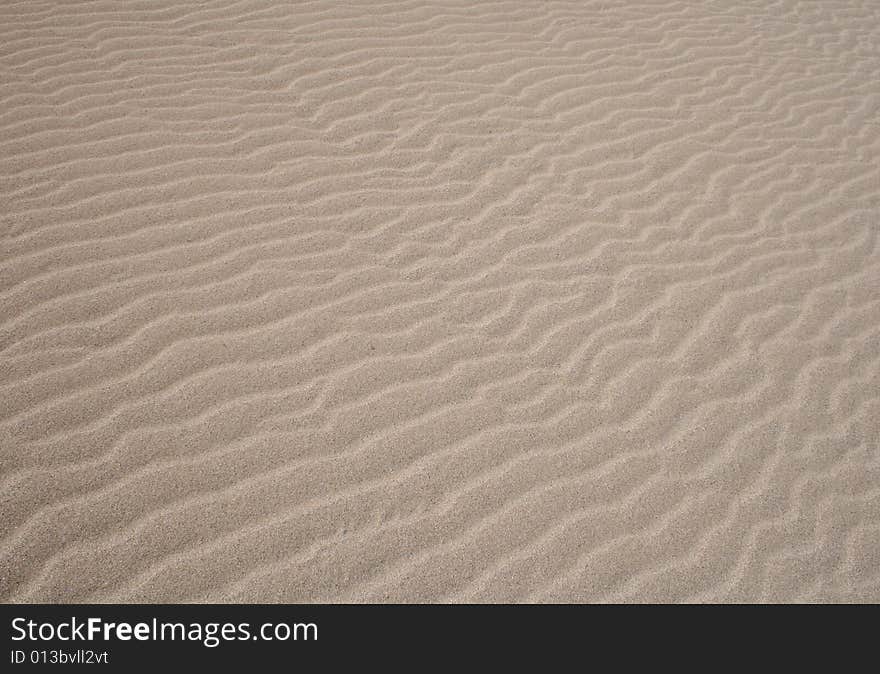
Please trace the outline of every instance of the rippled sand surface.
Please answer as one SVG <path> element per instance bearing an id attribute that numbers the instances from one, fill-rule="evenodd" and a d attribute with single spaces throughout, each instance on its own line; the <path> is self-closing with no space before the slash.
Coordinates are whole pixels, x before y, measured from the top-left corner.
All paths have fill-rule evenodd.
<path id="1" fill-rule="evenodd" d="M 880 601 L 880 4 L 873 0 L 495 1 L 17 1 L 0 4 L 0 599 L 9 602 L 178 601 Z"/>

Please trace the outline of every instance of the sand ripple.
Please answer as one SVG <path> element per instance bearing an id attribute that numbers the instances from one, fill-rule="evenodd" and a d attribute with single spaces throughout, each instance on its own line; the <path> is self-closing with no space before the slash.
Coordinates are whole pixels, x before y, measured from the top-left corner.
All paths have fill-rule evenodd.
<path id="1" fill-rule="evenodd" d="M 143 2 L 19 0 L 0 4 L 0 594 L 4 601 L 880 601 L 880 5 L 873 0 L 750 0 L 502 2 L 204 0 Z"/>

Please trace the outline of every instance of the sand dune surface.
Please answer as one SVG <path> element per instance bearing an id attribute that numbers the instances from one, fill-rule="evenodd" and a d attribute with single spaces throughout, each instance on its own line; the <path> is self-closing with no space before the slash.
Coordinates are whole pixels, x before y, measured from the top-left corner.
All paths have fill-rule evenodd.
<path id="1" fill-rule="evenodd" d="M 790 602 L 880 602 L 880 4 L 873 0 L 621 0 L 536 1 L 12 0 L 0 4 L 0 599 L 7 602 Z"/>

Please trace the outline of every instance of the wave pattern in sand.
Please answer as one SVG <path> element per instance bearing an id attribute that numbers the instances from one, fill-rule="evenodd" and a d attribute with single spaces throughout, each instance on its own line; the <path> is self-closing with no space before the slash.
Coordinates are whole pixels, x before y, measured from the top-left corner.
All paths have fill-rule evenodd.
<path id="1" fill-rule="evenodd" d="M 519 2 L 276 2 L 269 0 L 143 2 L 18 0 L 0 4 L 0 594 L 7 601 L 880 601 L 880 5 L 873 0 L 746 0 Z"/>

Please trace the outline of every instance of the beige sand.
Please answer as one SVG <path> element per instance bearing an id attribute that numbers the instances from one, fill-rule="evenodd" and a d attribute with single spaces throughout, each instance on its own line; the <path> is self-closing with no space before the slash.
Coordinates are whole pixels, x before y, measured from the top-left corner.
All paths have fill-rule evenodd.
<path id="1" fill-rule="evenodd" d="M 6 601 L 880 601 L 880 4 L 873 0 L 580 0 L 572 2 L 189 0 L 17 1 L 0 4 L 0 443 L 2 447 L 0 598 Z"/>

